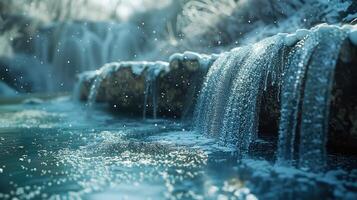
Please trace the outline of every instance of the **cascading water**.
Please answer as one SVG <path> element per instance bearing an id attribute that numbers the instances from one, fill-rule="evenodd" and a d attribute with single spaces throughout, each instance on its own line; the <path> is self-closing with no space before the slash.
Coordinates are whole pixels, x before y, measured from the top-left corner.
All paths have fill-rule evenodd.
<path id="1" fill-rule="evenodd" d="M 268 84 L 268 75 L 272 79 L 276 78 L 275 71 L 280 69 L 279 65 L 280 59 L 279 54 L 284 46 L 282 35 L 269 38 L 254 45 L 235 49 L 228 53 L 220 56 L 210 69 L 205 80 L 198 102 L 195 115 L 196 120 L 196 130 L 202 133 L 207 134 L 220 139 L 221 142 L 229 146 L 234 146 L 240 155 L 244 155 L 248 152 L 249 146 L 257 132 L 258 115 L 261 92 L 266 86 L 263 84 Z M 271 80 L 272 84 L 278 82 Z"/>
<path id="2" fill-rule="evenodd" d="M 254 45 L 238 48 L 221 55 L 208 72 L 196 107 L 195 116 L 196 130 L 204 134 L 217 138 L 223 143 L 234 148 L 242 156 L 247 154 L 251 143 L 257 136 L 258 120 L 262 92 L 267 89 L 268 83 L 276 87 L 280 95 L 281 113 L 280 120 L 277 159 L 279 164 L 291 165 L 294 160 L 298 158 L 300 167 L 316 170 L 321 169 L 325 162 L 329 107 L 331 89 L 336 61 L 342 44 L 347 36 L 346 31 L 336 26 L 321 25 L 310 30 L 299 30 L 294 34 L 290 35 L 282 34 L 266 39 Z M 288 52 L 287 57 L 284 52 Z"/>
<path id="3" fill-rule="evenodd" d="M 113 72 L 121 67 L 120 63 L 107 63 L 109 64 L 105 64 L 104 66 L 97 70 L 96 71 L 95 79 L 94 79 L 92 84 L 90 88 L 90 91 L 88 97 L 88 106 L 93 106 L 96 101 L 99 88 L 102 82 L 106 77 L 106 76 L 112 72 Z"/>
<path id="4" fill-rule="evenodd" d="M 48 35 L 46 35 L 46 31 L 48 30 L 45 30 L 45 31 L 38 33 L 34 39 L 34 49 L 36 58 L 42 63 L 48 63 L 49 59 L 49 49 L 48 49 L 50 45 L 48 44 L 50 43 L 49 40 Z"/>
<path id="5" fill-rule="evenodd" d="M 302 116 L 300 142 L 299 154 L 300 166 L 317 170 L 325 166 L 326 158 L 326 144 L 327 138 L 329 113 L 332 85 L 334 78 L 335 67 L 342 44 L 348 34 L 336 27 L 321 27 L 317 33 L 320 39 L 317 47 L 310 62 L 305 84 L 305 89 L 302 110 Z"/>
<path id="6" fill-rule="evenodd" d="M 72 95 L 72 99 L 75 101 L 79 101 L 81 97 L 81 87 L 84 81 L 88 80 L 89 79 L 94 79 L 96 76 L 97 71 L 87 71 L 82 73 L 77 76 L 78 80 L 75 85 L 73 91 Z"/>
<path id="7" fill-rule="evenodd" d="M 284 44 L 281 35 L 269 38 L 258 43 L 253 46 L 249 56 L 239 70 L 237 76 L 233 82 L 223 121 L 222 136 L 227 144 L 235 144 L 240 155 L 247 155 L 251 143 L 257 136 L 258 126 L 259 118 L 258 120 L 262 92 L 266 86 L 269 73 L 273 79 L 274 77 L 275 71 L 279 69 L 280 54 Z M 277 83 L 277 81 L 271 80 L 271 83 Z"/>
<path id="8" fill-rule="evenodd" d="M 298 128 L 300 127 L 298 154 L 299 166 L 313 170 L 320 170 L 324 168 L 326 160 L 326 147 L 329 112 L 329 105 L 331 94 L 331 90 L 336 62 L 343 42 L 347 36 L 346 32 L 337 27 L 323 25 L 314 29 L 301 41 L 296 45 L 291 53 L 290 57 L 284 77 L 281 102 L 282 102 L 279 137 L 278 156 L 279 163 L 291 164 L 295 151 L 295 140 Z M 301 114 L 300 121 L 298 114 Z"/>
<path id="9" fill-rule="evenodd" d="M 144 96 L 143 109 L 143 119 L 146 119 L 147 111 L 148 106 L 149 108 L 148 100 L 151 96 L 151 101 L 153 114 L 153 118 L 156 119 L 157 115 L 158 100 L 157 99 L 157 78 L 161 72 L 168 72 L 169 63 L 160 61 L 154 62 L 144 62 L 127 62 L 113 63 L 109 63 L 105 65 L 98 70 L 95 71 L 95 74 L 89 72 L 88 74 L 86 73 L 79 77 L 81 83 L 85 77 L 88 78 L 94 79 L 90 88 L 88 99 L 88 106 L 93 106 L 97 99 L 98 92 L 102 82 L 108 75 L 118 71 L 120 68 L 129 67 L 131 68 L 132 73 L 138 76 L 143 75 L 145 76 L 145 88 L 143 92 Z M 77 97 L 78 96 L 80 88 L 74 93 Z M 79 82 L 78 88 L 81 84 Z"/>
<path id="10" fill-rule="evenodd" d="M 301 91 L 303 87 L 302 83 L 309 60 L 317 44 L 318 44 L 314 35 L 309 35 L 295 45 L 295 46 L 289 53 L 284 73 L 282 82 L 281 103 L 281 111 L 279 131 L 279 145 L 277 155 L 278 163 L 283 164 L 288 164 L 292 161 L 294 152 L 294 148 L 295 134 L 297 126 L 297 120 L 298 116 Z"/>
<path id="11" fill-rule="evenodd" d="M 134 25 L 127 23 L 118 24 L 116 23 L 86 23 L 74 22 L 54 25 L 48 28 L 40 29 L 34 39 L 34 56 L 42 63 L 51 64 L 51 73 L 57 75 L 48 78 L 54 83 L 52 83 L 51 91 L 69 89 L 74 83 L 74 75 L 82 71 L 93 70 L 106 63 L 122 60 L 134 59 L 137 54 L 141 52 L 143 44 L 142 43 L 144 36 Z"/>
<path id="12" fill-rule="evenodd" d="M 145 78 L 145 87 L 144 96 L 143 115 L 143 119 L 146 119 L 146 116 L 148 104 L 148 98 L 150 94 L 152 98 L 152 104 L 153 118 L 156 119 L 157 117 L 158 100 L 157 99 L 157 78 L 160 73 L 161 72 L 167 68 L 168 68 L 168 63 L 157 61 L 159 62 L 151 63 L 146 63 L 147 65 L 147 70 Z"/>

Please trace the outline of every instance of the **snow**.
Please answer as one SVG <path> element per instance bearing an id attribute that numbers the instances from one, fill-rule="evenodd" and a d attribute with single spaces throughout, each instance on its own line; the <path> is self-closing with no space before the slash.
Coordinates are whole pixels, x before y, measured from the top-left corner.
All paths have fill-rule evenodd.
<path id="1" fill-rule="evenodd" d="M 205 55 L 207 54 L 200 54 L 195 52 L 187 51 L 183 52 L 185 53 L 176 53 L 170 56 L 169 58 L 169 62 L 171 62 L 175 60 L 184 61 L 186 60 L 193 61 L 195 60 L 199 62 L 200 66 L 200 67 L 207 68 L 208 68 L 210 64 L 214 62 L 219 56 L 219 54 Z"/>
<path id="2" fill-rule="evenodd" d="M 353 45 L 357 46 L 357 27 L 355 26 L 349 33 L 349 38 Z"/>
<path id="3" fill-rule="evenodd" d="M 86 72 L 79 75 L 79 81 L 74 92 L 75 98 L 79 99 L 78 98 L 81 86 L 85 80 L 90 81 L 88 80 L 94 79 L 94 80 L 91 86 L 88 98 L 88 105 L 92 105 L 95 103 L 99 88 L 103 80 L 107 77 L 123 68 L 129 68 L 133 74 L 138 76 L 143 75 L 143 72 L 148 72 L 144 74 L 147 81 L 154 81 L 161 72 L 165 73 L 169 73 L 169 63 L 162 61 L 151 62 L 145 61 L 124 61 L 122 62 L 116 62 L 108 63 L 103 66 L 98 70 Z"/>
<path id="4" fill-rule="evenodd" d="M 328 171 L 325 173 L 313 173 L 290 167 L 285 167 L 271 164 L 268 162 L 263 160 L 243 159 L 237 170 L 245 174 L 244 176 L 247 181 L 246 184 L 252 188 L 254 193 L 260 193 L 261 197 L 273 195 L 276 196 L 281 196 L 278 193 L 286 191 L 286 185 L 290 185 L 291 192 L 298 192 L 305 191 L 306 185 L 310 186 L 308 190 L 316 194 L 320 194 L 322 191 L 326 196 L 328 192 L 332 199 L 356 199 L 356 193 L 348 192 L 351 188 L 356 188 L 355 178 L 347 178 L 349 173 L 341 169 Z"/>
<path id="5" fill-rule="evenodd" d="M 298 40 L 302 40 L 305 36 L 309 34 L 311 31 L 306 29 L 298 29 L 295 34 L 296 34 L 296 36 Z"/>
<path id="6" fill-rule="evenodd" d="M 284 39 L 284 44 L 287 46 L 291 46 L 295 45 L 298 41 L 298 39 L 296 35 L 297 34 L 288 34 Z"/>
<path id="7" fill-rule="evenodd" d="M 80 80 L 83 79 L 89 80 L 94 78 L 100 75 L 104 77 L 119 70 L 121 68 L 130 68 L 133 74 L 137 75 L 141 75 L 146 69 L 155 69 L 155 74 L 157 75 L 162 71 L 166 72 L 166 74 L 169 70 L 169 63 L 161 61 L 152 62 L 144 61 L 125 61 L 121 62 L 114 62 L 108 63 L 104 65 L 99 69 L 94 71 L 89 71 L 83 72 L 77 76 Z"/>

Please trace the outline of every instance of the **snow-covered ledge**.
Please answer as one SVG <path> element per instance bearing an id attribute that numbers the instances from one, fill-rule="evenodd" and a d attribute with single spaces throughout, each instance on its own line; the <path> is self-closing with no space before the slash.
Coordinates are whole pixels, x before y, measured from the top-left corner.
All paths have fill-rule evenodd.
<path id="1" fill-rule="evenodd" d="M 193 109 L 193 101 L 201 85 L 202 80 L 210 65 L 214 62 L 218 55 L 202 55 L 192 52 L 176 53 L 170 57 L 169 62 L 158 61 L 154 62 L 141 61 L 119 62 L 108 63 L 98 70 L 85 72 L 78 75 L 78 81 L 75 93 L 76 98 L 86 102 L 90 105 L 96 102 L 104 102 L 109 103 L 112 109 L 131 114 L 137 115 L 142 113 L 144 117 L 148 116 L 153 117 L 157 115 L 178 118 Z"/>
<path id="2" fill-rule="evenodd" d="M 169 63 L 163 62 L 123 62 L 107 64 L 97 71 L 84 73 L 79 76 L 79 81 L 77 92 L 78 97 L 90 105 L 96 102 L 105 102 L 109 104 L 112 110 L 133 115 L 143 115 L 143 117 L 155 118 L 157 116 L 178 118 L 192 115 L 197 97 L 202 86 L 203 80 L 207 72 L 219 55 L 203 55 L 191 52 L 186 52 L 182 54 L 174 54 L 169 59 Z M 335 151 L 356 152 L 357 136 L 357 108 L 355 102 L 357 102 L 357 93 L 355 92 L 357 76 L 356 26 L 345 25 L 336 28 L 343 30 L 347 35 L 346 39 L 343 44 L 337 61 L 333 86 L 330 110 L 328 146 Z M 268 84 L 262 93 L 262 100 L 259 115 L 259 133 L 276 135 L 278 131 L 281 104 L 279 96 L 281 84 Z M 302 29 L 290 34 L 284 33 L 278 34 L 284 41 L 284 46 L 281 57 L 287 56 L 306 36 L 314 32 L 337 27 L 323 24 L 315 27 L 310 30 Z"/>

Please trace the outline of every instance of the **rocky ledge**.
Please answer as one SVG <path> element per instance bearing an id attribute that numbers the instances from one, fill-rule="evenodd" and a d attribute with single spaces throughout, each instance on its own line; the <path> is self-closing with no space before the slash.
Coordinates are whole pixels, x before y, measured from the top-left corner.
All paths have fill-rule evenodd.
<path id="1" fill-rule="evenodd" d="M 90 104 L 94 102 L 104 102 L 109 104 L 112 110 L 132 115 L 143 115 L 143 117 L 166 117 L 186 119 L 194 114 L 194 106 L 203 83 L 204 78 L 210 67 L 220 55 L 202 55 L 191 52 L 186 52 L 182 54 L 175 54 L 170 57 L 168 62 L 128 62 L 110 63 L 95 71 L 80 74 L 76 92 L 79 99 Z M 348 25 L 339 28 L 348 30 L 348 36 L 343 45 L 338 58 L 335 72 L 330 109 L 328 151 L 357 154 L 357 94 L 355 90 L 357 86 L 357 27 Z M 277 135 L 278 131 L 281 104 L 279 100 L 280 88 L 273 85 L 267 87 L 262 94 L 259 116 L 259 134 Z M 286 54 L 293 49 L 294 45 L 308 34 L 310 30 L 299 30 L 292 34 L 283 34 Z"/>
<path id="2" fill-rule="evenodd" d="M 164 62 L 160 61 L 154 62 L 135 62 L 121 62 L 109 63 L 98 70 L 83 73 L 78 76 L 79 79 L 76 94 L 77 98 L 83 101 L 88 101 L 91 105 L 91 101 L 108 103 L 114 110 L 126 113 L 132 115 L 138 115 L 143 114 L 144 116 L 155 117 L 158 115 L 161 117 L 174 117 L 172 118 L 186 117 L 192 113 L 194 103 L 199 91 L 203 79 L 209 68 L 218 56 L 216 55 L 202 55 L 191 52 L 186 52 L 182 54 L 175 54 L 170 57 L 169 62 Z M 96 93 L 95 97 L 93 97 L 93 93 Z"/>

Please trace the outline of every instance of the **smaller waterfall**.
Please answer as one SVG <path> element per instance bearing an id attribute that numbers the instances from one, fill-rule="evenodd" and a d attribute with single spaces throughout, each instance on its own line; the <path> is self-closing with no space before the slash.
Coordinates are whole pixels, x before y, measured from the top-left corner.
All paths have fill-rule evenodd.
<path id="1" fill-rule="evenodd" d="M 102 67 L 94 72 L 96 72 L 95 78 L 91 86 L 90 91 L 88 97 L 88 106 L 92 107 L 96 101 L 98 92 L 102 82 L 108 75 L 117 70 L 121 67 L 120 63 L 110 63 L 106 64 Z"/>
<path id="2" fill-rule="evenodd" d="M 152 111 L 153 111 L 152 115 L 155 120 L 157 117 L 158 100 L 157 99 L 157 86 L 158 88 L 157 78 L 162 71 L 167 71 L 169 66 L 169 64 L 165 62 L 157 61 L 158 62 L 149 63 L 145 64 L 147 65 L 147 69 L 145 79 L 144 103 L 143 108 L 143 119 L 146 119 L 146 116 L 148 104 L 148 98 L 151 94 L 152 100 Z"/>
<path id="3" fill-rule="evenodd" d="M 157 78 L 162 72 L 167 73 L 169 69 L 169 63 L 160 61 L 154 62 L 148 62 L 145 61 L 141 62 L 127 62 L 113 63 L 109 63 L 105 65 L 98 70 L 96 70 L 93 76 L 93 72 L 85 73 L 79 76 L 79 82 L 84 82 L 83 77 L 91 77 L 92 80 L 94 75 L 95 77 L 92 83 L 88 97 L 88 105 L 93 106 L 97 99 L 97 96 L 102 82 L 110 75 L 125 67 L 129 67 L 134 75 L 139 76 L 143 75 L 145 80 L 145 85 L 143 93 L 144 97 L 143 108 L 143 118 L 146 119 L 147 111 L 149 99 L 151 96 L 151 101 L 153 114 L 153 118 L 156 119 L 157 117 L 158 100 L 157 99 Z M 80 91 L 75 92 L 78 94 Z"/>
<path id="4" fill-rule="evenodd" d="M 152 103 L 153 117 L 155 120 L 157 117 L 157 92 L 156 90 L 157 86 L 156 79 L 157 75 L 155 72 L 155 66 L 150 66 L 148 70 L 147 69 L 147 74 L 145 78 L 145 87 L 144 96 L 143 115 L 143 119 L 146 119 L 146 116 L 148 104 L 148 98 L 151 94 L 152 99 Z"/>
<path id="5" fill-rule="evenodd" d="M 89 80 L 90 79 L 94 79 L 96 76 L 97 71 L 87 71 L 82 73 L 77 76 L 78 80 L 75 85 L 74 88 L 72 95 L 72 99 L 76 101 L 79 101 L 81 97 L 81 88 L 85 81 Z"/>

